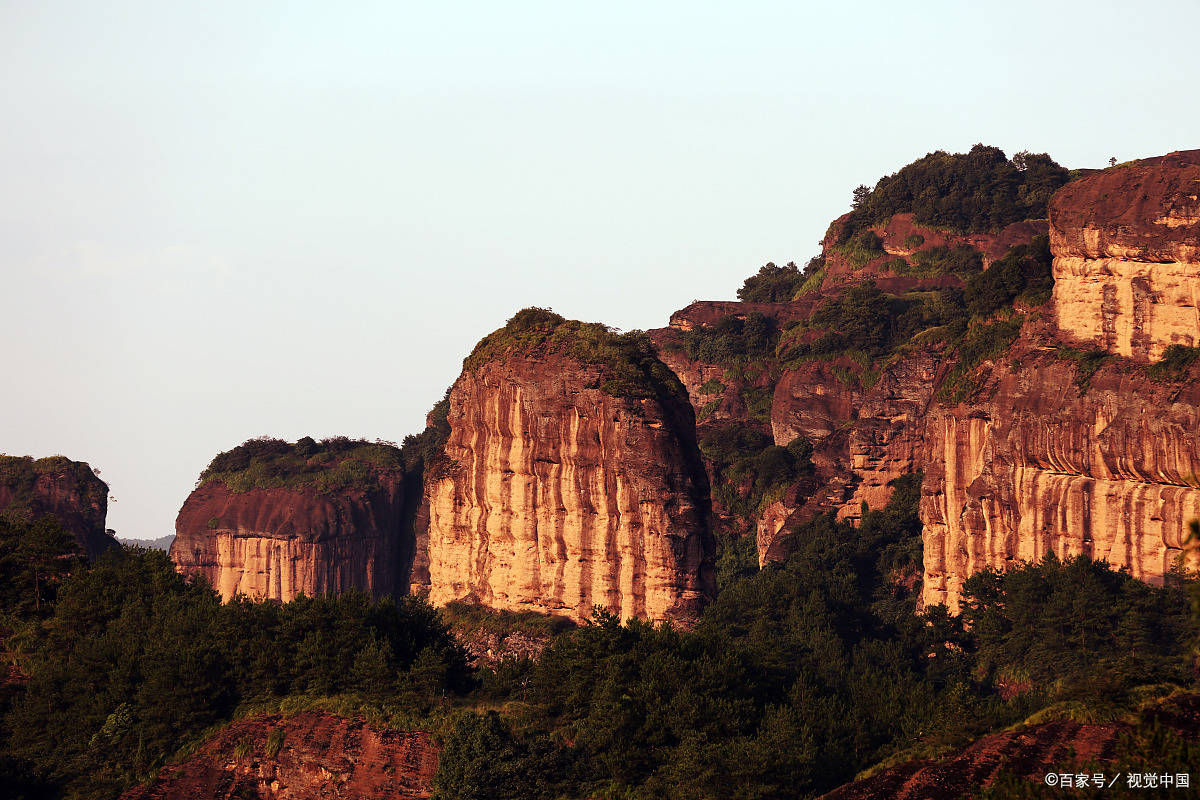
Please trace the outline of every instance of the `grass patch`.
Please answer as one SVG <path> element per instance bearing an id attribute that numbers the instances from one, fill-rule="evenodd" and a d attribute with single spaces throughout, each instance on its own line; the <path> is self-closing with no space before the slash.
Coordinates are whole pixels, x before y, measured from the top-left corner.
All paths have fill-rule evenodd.
<path id="1" fill-rule="evenodd" d="M 836 245 L 833 249 L 840 253 L 855 268 L 861 268 L 873 260 L 886 254 L 880 238 L 873 230 L 865 229 L 856 233 L 843 243 Z"/>
<path id="2" fill-rule="evenodd" d="M 1018 726 L 1029 726 L 1059 720 L 1073 721 L 1082 724 L 1101 724 L 1116 721 L 1126 716 L 1131 710 L 1127 706 L 1104 699 L 1085 699 L 1060 701 L 1038 711 L 1027 718 Z"/>
<path id="3" fill-rule="evenodd" d="M 1083 350 L 1067 347 L 1060 347 L 1056 354 L 1058 358 L 1068 361 L 1074 364 L 1076 371 L 1076 384 L 1080 389 L 1081 394 L 1085 394 L 1094 374 L 1114 357 L 1106 351 L 1098 349 Z"/>
<path id="4" fill-rule="evenodd" d="M 278 754 L 282 747 L 286 736 L 285 731 L 281 728 L 274 728 L 268 735 L 265 746 L 264 751 L 267 758 L 272 758 Z"/>
<path id="5" fill-rule="evenodd" d="M 985 361 L 993 358 L 1008 349 L 1018 336 L 1023 323 L 1023 317 L 1015 316 L 1009 319 L 971 326 L 958 345 L 958 361 L 949 373 L 938 391 L 938 399 L 945 403 L 957 403 L 966 400 L 978 391 L 979 387 L 973 376 L 975 368 Z"/>
<path id="6" fill-rule="evenodd" d="M 1146 369 L 1147 376 L 1152 380 L 1159 382 L 1173 382 L 1182 380 L 1195 362 L 1200 358 L 1200 347 L 1190 347 L 1174 343 L 1166 348 L 1161 359 Z"/>
<path id="7" fill-rule="evenodd" d="M 794 294 L 793 299 L 797 298 L 812 292 L 817 291 L 822 287 L 826 276 L 826 269 L 822 267 L 808 275 Z"/>
<path id="8" fill-rule="evenodd" d="M 520 310 L 501 328 L 485 336 L 463 362 L 464 370 L 474 370 L 495 359 L 512 355 L 536 358 L 558 353 L 600 367 L 602 375 L 594 387 L 611 396 L 639 399 L 648 398 L 686 400 L 686 392 L 674 373 L 658 359 L 649 337 L 640 330 L 619 334 L 606 325 L 569 320 L 547 309 L 533 307 Z"/>

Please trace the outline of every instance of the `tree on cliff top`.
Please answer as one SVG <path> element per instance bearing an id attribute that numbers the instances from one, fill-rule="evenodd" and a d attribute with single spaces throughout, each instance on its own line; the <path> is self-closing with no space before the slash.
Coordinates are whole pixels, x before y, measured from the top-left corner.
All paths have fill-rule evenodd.
<path id="1" fill-rule="evenodd" d="M 199 477 L 197 486 L 215 481 L 222 483 L 236 493 L 256 489 L 287 488 L 311 488 L 320 493 L 369 489 L 378 486 L 380 472 L 403 472 L 404 462 L 401 449 L 390 443 L 379 441 L 374 442 L 338 436 L 316 441 L 310 437 L 303 437 L 294 444 L 270 437 L 257 437 L 216 455 Z"/>
<path id="2" fill-rule="evenodd" d="M 1069 171 L 1058 164 L 1048 155 L 1020 152 L 1010 161 L 999 148 L 977 144 L 968 152 L 952 154 L 939 150 L 913 162 L 892 175 L 880 178 L 869 194 L 862 194 L 861 187 L 855 191 L 853 208 L 840 233 L 838 243 L 846 243 L 855 234 L 900 212 L 912 212 L 919 224 L 963 233 L 996 231 L 1013 222 L 1045 218 L 1050 196 L 1069 179 Z"/>

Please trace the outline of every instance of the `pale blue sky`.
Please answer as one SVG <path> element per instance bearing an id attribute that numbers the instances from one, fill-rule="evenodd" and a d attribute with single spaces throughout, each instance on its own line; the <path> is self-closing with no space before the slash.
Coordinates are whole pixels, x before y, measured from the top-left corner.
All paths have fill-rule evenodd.
<path id="1" fill-rule="evenodd" d="M 1165 2 L 1138 9 L 1123 3 L 521 3 L 39 2 L 0 2 L 0 338 L 0 452 L 68 455 L 101 468 L 117 499 L 108 518 L 122 536 L 152 538 L 171 532 L 177 510 L 212 455 L 255 435 L 347 435 L 397 440 L 419 428 L 475 341 L 522 307 L 535 304 L 626 329 L 656 327 L 693 298 L 732 298 L 741 281 L 766 261 L 807 260 L 831 219 L 848 209 L 851 191 L 934 149 L 965 150 L 976 142 L 1049 152 L 1066 166 L 1090 166 L 1200 146 L 1195 48 L 1200 2 Z"/>

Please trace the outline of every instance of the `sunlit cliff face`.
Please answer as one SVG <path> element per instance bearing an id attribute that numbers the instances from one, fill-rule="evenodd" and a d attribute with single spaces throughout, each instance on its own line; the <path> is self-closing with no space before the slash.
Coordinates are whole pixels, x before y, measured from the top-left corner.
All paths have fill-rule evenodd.
<path id="1" fill-rule="evenodd" d="M 513 356 L 464 372 L 450 395 L 450 437 L 444 448 L 451 465 L 445 474 L 428 478 L 429 518 L 427 541 L 418 541 L 418 562 L 427 553 L 428 576 L 414 574 L 414 589 L 427 592 L 435 605 L 466 598 L 497 609 L 547 611 L 584 621 L 598 605 L 623 618 L 692 621 L 713 593 L 711 533 L 708 528 L 708 487 L 690 430 L 691 411 L 681 397 L 678 408 L 665 407 L 656 400 L 615 397 L 596 389 L 596 368 L 564 357 L 533 359 Z"/>

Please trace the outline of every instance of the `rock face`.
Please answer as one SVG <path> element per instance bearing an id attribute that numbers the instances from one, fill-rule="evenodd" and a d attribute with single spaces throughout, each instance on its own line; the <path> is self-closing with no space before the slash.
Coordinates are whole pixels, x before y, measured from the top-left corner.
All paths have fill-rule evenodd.
<path id="1" fill-rule="evenodd" d="M 400 469 L 377 469 L 367 486 L 324 491 L 315 486 L 292 488 L 250 488 L 239 492 L 220 479 L 206 481 L 189 496 L 178 516 L 170 554 L 180 572 L 204 577 L 227 601 L 237 594 L 285 602 L 302 593 L 310 596 L 360 590 L 374 597 L 406 593 L 413 547 L 403 534 L 404 486 Z"/>
<path id="2" fill-rule="evenodd" d="M 1059 327 L 1075 341 L 1143 361 L 1156 360 L 1170 344 L 1200 345 L 1200 149 L 1172 154 L 1100 172 L 1067 185 L 1054 196 L 1050 206 L 1051 247 L 1054 254 L 1054 308 Z"/>
<path id="3" fill-rule="evenodd" d="M 681 388 L 655 359 L 648 379 L 653 396 L 618 396 L 601 388 L 612 378 L 614 365 L 583 361 L 571 354 L 574 335 L 598 335 L 592 328 L 554 316 L 535 323 L 563 346 L 533 336 L 534 343 L 473 354 L 449 396 L 450 436 L 444 447 L 445 463 L 427 478 L 429 532 L 418 540 L 418 565 L 427 564 L 427 572 L 414 569 L 414 590 L 427 592 L 434 605 L 460 599 L 503 610 L 530 610 L 586 620 L 598 605 L 622 617 L 691 622 L 714 593 L 708 485 L 695 442 L 692 410 Z"/>
<path id="4" fill-rule="evenodd" d="M 25 519 L 32 519 L 46 515 L 52 516 L 68 531 L 72 533 L 81 549 L 92 559 L 116 545 L 116 540 L 106 530 L 108 487 L 86 463 L 72 461 L 62 456 L 57 456 L 35 460 L 31 457 L 0 456 L 0 513 L 13 514 Z"/>
<path id="5" fill-rule="evenodd" d="M 1077 382 L 1077 368 L 1032 341 L 1018 341 L 1012 352 L 986 375 L 988 400 L 949 408 L 935 407 L 926 422 L 927 454 L 921 513 L 925 528 L 924 603 L 945 603 L 957 610 L 962 581 L 984 567 L 1006 568 L 1021 561 L 1036 561 L 1050 551 L 1063 558 L 1081 554 L 1129 569 L 1134 576 L 1158 584 L 1179 557 L 1188 521 L 1200 515 L 1200 385 L 1195 379 L 1183 384 L 1153 384 L 1140 371 L 1109 367 L 1093 376 L 1085 394 Z"/>
<path id="6" fill-rule="evenodd" d="M 329 798 L 363 800 L 414 800 L 431 796 L 439 749 L 428 733 L 406 733 L 372 728 L 359 719 L 349 719 L 323 712 L 305 712 L 291 717 L 263 716 L 236 722 L 179 764 L 166 767 L 152 783 L 130 789 L 122 795 L 123 800 L 188 800 L 194 798 L 254 798 L 258 800 L 325 800 Z"/>

